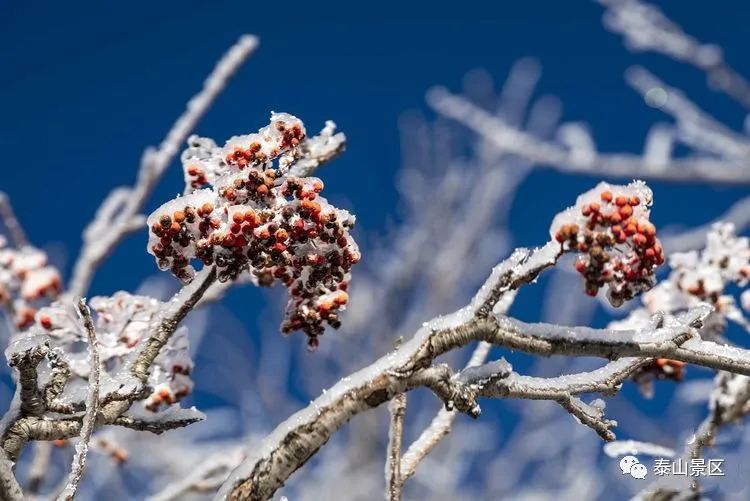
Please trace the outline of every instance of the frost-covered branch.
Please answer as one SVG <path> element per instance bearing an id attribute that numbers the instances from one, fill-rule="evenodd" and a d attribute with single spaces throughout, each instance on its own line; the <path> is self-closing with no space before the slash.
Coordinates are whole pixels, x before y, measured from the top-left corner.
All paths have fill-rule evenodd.
<path id="1" fill-rule="evenodd" d="M 342 381 L 313 402 L 309 408 L 301 411 L 279 426 L 230 478 L 222 489 L 222 494 L 232 499 L 263 499 L 269 497 L 289 475 L 307 461 L 341 425 L 360 412 L 379 405 L 399 393 L 413 388 L 416 383 L 430 386 L 427 379 L 421 376 L 436 357 L 473 341 L 482 340 L 498 346 L 540 355 L 562 354 L 613 358 L 638 356 L 643 357 L 687 358 L 713 368 L 731 367 L 750 374 L 750 352 L 739 350 L 731 354 L 722 346 L 705 342 L 694 343 L 688 350 L 679 346 L 698 334 L 696 329 L 711 309 L 699 308 L 678 318 L 666 319 L 660 328 L 637 331 L 612 331 L 525 324 L 503 317 L 483 316 L 498 297 L 498 290 L 509 289 L 532 280 L 550 261 L 543 249 L 526 254 L 527 260 L 516 261 L 514 268 L 500 265 L 496 271 L 509 268 L 509 274 L 495 273 L 468 307 L 453 314 L 428 322 L 410 341 L 379 361 Z M 590 425 L 597 426 L 595 413 L 575 402 L 566 401 L 564 405 L 580 419 Z"/>
<path id="2" fill-rule="evenodd" d="M 648 155 L 637 155 L 625 153 L 600 153 L 590 147 L 591 141 L 587 142 L 588 146 L 577 143 L 568 147 L 558 143 L 541 139 L 510 125 L 501 118 L 490 114 L 474 105 L 462 97 L 450 94 L 445 89 L 435 88 L 428 95 L 428 102 L 435 111 L 446 117 L 457 121 L 502 150 L 519 155 L 532 161 L 540 167 L 552 168 L 564 172 L 579 173 L 628 179 L 639 178 L 680 182 L 703 182 L 737 184 L 750 184 L 750 170 L 744 159 L 742 164 L 708 156 L 691 156 L 676 158 Z"/>
<path id="3" fill-rule="evenodd" d="M 89 365 L 91 369 L 88 384 L 88 394 L 86 404 L 86 410 L 82 422 L 79 442 L 76 446 L 76 451 L 71 470 L 68 483 L 58 499 L 62 501 L 69 501 L 74 499 L 80 482 L 83 475 L 89 448 L 89 443 L 97 421 L 99 405 L 100 377 L 100 362 L 98 342 L 91 313 L 84 300 L 80 299 L 77 306 L 83 322 L 88 337 Z"/>
<path id="4" fill-rule="evenodd" d="M 17 247 L 24 247 L 28 242 L 25 232 L 22 227 L 16 216 L 7 194 L 3 192 L 0 192 L 0 218 L 10 237 L 13 243 Z"/>
<path id="5" fill-rule="evenodd" d="M 228 81 L 245 61 L 254 51 L 258 44 L 258 38 L 246 34 L 221 58 L 210 75 L 206 79 L 202 90 L 188 102 L 186 110 L 175 122 L 165 138 L 157 148 L 146 149 L 142 158 L 135 186 L 116 188 L 103 202 L 93 220 L 84 232 L 84 240 L 82 250 L 74 268 L 70 283 L 69 292 L 72 296 L 81 296 L 85 294 L 97 268 L 126 235 L 143 227 L 146 219 L 140 213 L 150 194 L 191 132 L 225 87 Z"/>
<path id="6" fill-rule="evenodd" d="M 606 8 L 604 23 L 612 31 L 624 36 L 627 47 L 634 51 L 650 51 L 660 53 L 679 61 L 687 63 L 705 72 L 709 83 L 714 88 L 720 90 L 740 103 L 745 107 L 750 109 L 750 83 L 724 61 L 721 47 L 711 44 L 706 44 L 685 33 L 678 25 L 665 16 L 663 12 L 656 6 L 636 0 L 596 0 Z"/>
<path id="7" fill-rule="evenodd" d="M 430 424 L 408 448 L 402 457 L 400 475 L 403 482 L 412 476 L 420 462 L 437 446 L 440 441 L 450 433 L 454 421 L 458 414 L 458 410 L 442 407 Z M 483 341 L 478 343 L 465 368 L 480 366 L 486 360 L 492 345 Z"/>

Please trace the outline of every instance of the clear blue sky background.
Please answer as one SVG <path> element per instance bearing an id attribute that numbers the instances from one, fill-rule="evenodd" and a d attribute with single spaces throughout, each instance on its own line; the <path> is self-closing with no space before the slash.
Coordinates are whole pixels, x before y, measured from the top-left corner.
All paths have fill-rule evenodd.
<path id="1" fill-rule="evenodd" d="M 329 197 L 352 206 L 358 217 L 360 232 L 373 235 L 397 215 L 394 179 L 400 160 L 397 119 L 405 109 L 426 109 L 423 95 L 431 85 L 444 85 L 456 91 L 466 71 L 482 66 L 501 81 L 512 63 L 522 56 L 535 56 L 544 64 L 541 92 L 559 95 L 565 106 L 564 120 L 587 120 L 601 149 L 639 151 L 649 124 L 664 118 L 659 111 L 647 108 L 622 80 L 623 71 L 634 62 L 644 63 L 666 82 L 679 86 L 719 118 L 739 130 L 745 115 L 728 99 L 705 89 L 703 75 L 658 56 L 632 55 L 622 48 L 621 39 L 601 27 L 601 8 L 593 2 L 526 1 L 522 2 L 432 2 L 366 3 L 310 2 L 298 7 L 294 2 L 165 1 L 159 2 L 28 2 L 0 0 L 0 189 L 7 191 L 36 245 L 51 245 L 72 255 L 80 244 L 80 232 L 109 188 L 132 183 L 143 147 L 158 143 L 222 52 L 243 32 L 261 36 L 261 47 L 198 127 L 198 133 L 221 139 L 259 128 L 272 110 L 289 112 L 301 117 L 312 131 L 333 118 L 350 139 L 347 153 L 323 173 Z M 723 45 L 729 63 L 749 76 L 747 21 L 750 5 L 741 1 L 719 0 L 712 2 L 661 2 L 668 14 L 699 39 Z M 533 175 L 522 189 L 514 225 L 517 244 L 530 245 L 544 242 L 549 218 L 580 191 L 599 181 L 544 171 Z M 746 189 L 697 186 L 672 186 L 656 183 L 655 222 L 698 224 L 718 215 Z M 91 292 L 99 295 L 119 289 L 133 289 L 156 270 L 151 256 L 145 253 L 145 232 L 129 239 L 97 276 Z M 181 171 L 176 165 L 156 192 L 151 207 L 173 196 L 181 187 Z M 237 298 L 233 307 L 251 332 L 257 332 L 255 311 Z M 532 319 L 537 312 L 529 302 L 522 316 Z M 531 190 L 543 190 L 545 197 L 529 197 Z M 73 259 L 59 255 L 68 271 Z"/>

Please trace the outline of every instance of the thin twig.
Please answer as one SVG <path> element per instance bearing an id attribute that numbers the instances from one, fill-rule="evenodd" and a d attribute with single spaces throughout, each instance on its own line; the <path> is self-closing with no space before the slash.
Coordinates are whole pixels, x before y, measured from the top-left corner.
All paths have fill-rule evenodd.
<path id="1" fill-rule="evenodd" d="M 100 361 L 97 337 L 91 313 L 84 300 L 80 299 L 78 303 L 78 311 L 83 320 L 89 343 L 89 360 L 90 372 L 88 380 L 88 393 L 86 405 L 86 412 L 83 419 L 79 441 L 77 445 L 68 484 L 58 498 L 58 501 L 70 501 L 74 498 L 83 475 L 91 436 L 96 425 L 99 406 L 100 372 Z"/>
<path id="2" fill-rule="evenodd" d="M 0 192 L 0 217 L 10 236 L 14 245 L 19 248 L 27 245 L 28 241 L 24 231 L 16 216 L 8 196 L 4 192 Z"/>
<path id="3" fill-rule="evenodd" d="M 403 482 L 401 476 L 401 453 L 403 434 L 403 429 L 406 410 L 407 397 L 405 393 L 400 393 L 392 399 L 389 406 L 390 416 L 388 455 L 386 462 L 386 498 L 390 501 L 401 501 L 402 493 Z"/>
<path id="4" fill-rule="evenodd" d="M 146 219 L 138 215 L 155 186 L 162 176 L 189 135 L 225 87 L 229 79 L 254 51 L 258 44 L 258 38 L 245 34 L 219 61 L 212 72 L 205 81 L 203 89 L 188 102 L 186 110 L 175 122 L 165 138 L 157 149 L 148 149 L 143 155 L 136 182 L 132 188 L 119 188 L 113 191 L 102 204 L 94 219 L 84 232 L 84 244 L 75 266 L 70 283 L 69 293 L 72 297 L 85 295 L 95 272 L 98 267 L 126 235 L 143 227 Z"/>

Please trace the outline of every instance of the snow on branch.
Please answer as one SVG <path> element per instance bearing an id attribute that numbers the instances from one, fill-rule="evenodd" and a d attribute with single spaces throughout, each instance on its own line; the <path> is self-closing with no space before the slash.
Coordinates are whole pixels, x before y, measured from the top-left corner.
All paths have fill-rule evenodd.
<path id="1" fill-rule="evenodd" d="M 85 295 L 96 269 L 126 235 L 143 227 L 145 219 L 140 212 L 154 188 L 191 132 L 226 86 L 229 80 L 258 46 L 258 39 L 250 35 L 243 35 L 227 52 L 219 61 L 204 83 L 203 89 L 188 102 L 185 112 L 177 119 L 158 148 L 150 148 L 144 152 L 139 169 L 136 182 L 133 187 L 121 187 L 114 189 L 101 205 L 92 221 L 84 231 L 82 248 L 75 264 L 70 282 L 69 293 L 74 297 Z"/>
<path id="2" fill-rule="evenodd" d="M 82 421 L 81 430 L 70 474 L 68 483 L 59 497 L 59 501 L 70 501 L 74 498 L 83 475 L 89 448 L 89 443 L 98 418 L 100 382 L 100 361 L 97 337 L 91 313 L 84 300 L 80 299 L 77 306 L 85 327 L 88 339 L 89 364 L 90 370 L 85 414 Z"/>
<path id="3" fill-rule="evenodd" d="M 606 8 L 604 23 L 607 28 L 616 33 L 623 35 L 627 47 L 634 51 L 650 51 L 660 53 L 679 61 L 687 63 L 705 72 L 711 86 L 727 94 L 750 110 L 750 83 L 724 61 L 721 47 L 711 44 L 706 44 L 685 33 L 677 24 L 672 21 L 656 6 L 637 0 L 596 0 Z"/>
<path id="4" fill-rule="evenodd" d="M 735 372 L 750 374 L 750 352 L 699 340 L 697 330 L 711 311 L 709 306 L 700 306 L 680 315 L 653 318 L 653 327 L 626 331 L 564 327 L 542 324 L 527 324 L 492 312 L 504 295 L 535 279 L 545 269 L 554 264 L 562 253 L 570 249 L 567 245 L 554 242 L 537 250 L 518 250 L 505 262 L 497 266 L 488 280 L 468 306 L 454 313 L 425 323 L 412 339 L 368 367 L 342 380 L 302 410 L 277 427 L 247 458 L 222 487 L 219 496 L 231 499 L 264 499 L 270 497 L 282 483 L 323 445 L 335 431 L 355 415 L 388 401 L 396 395 L 417 387 L 428 387 L 447 404 L 475 417 L 480 413 L 476 398 L 498 381 L 505 380 L 507 365 L 499 362 L 468 370 L 463 376 L 455 377 L 445 365 L 431 366 L 437 357 L 471 342 L 481 340 L 496 346 L 542 355 L 598 356 L 609 359 L 627 358 L 590 375 L 570 378 L 568 386 L 560 380 L 547 387 L 528 379 L 530 395 L 555 400 L 584 424 L 595 429 L 604 439 L 613 439 L 610 429 L 615 423 L 604 419 L 602 403 L 587 404 L 571 394 L 595 391 L 611 393 L 623 379 L 652 358 L 663 357 L 695 363 L 717 369 L 731 368 Z M 590 201 L 584 195 L 562 220 L 570 232 L 568 219 L 585 210 L 591 212 Z M 557 222 L 552 225 L 552 235 L 558 233 L 562 227 Z M 516 385 L 519 397 L 525 388 Z M 591 192 L 599 193 L 601 186 Z"/>
<path id="5" fill-rule="evenodd" d="M 566 172 L 627 179 L 638 178 L 679 182 L 701 182 L 735 184 L 750 184 L 750 170 L 745 160 L 740 164 L 732 151 L 728 158 L 697 154 L 678 158 L 650 155 L 648 151 L 641 155 L 625 153 L 601 153 L 592 148 L 593 140 L 581 141 L 568 145 L 539 138 L 508 123 L 500 117 L 492 115 L 459 96 L 451 94 L 441 87 L 428 92 L 428 104 L 439 114 L 457 121 L 503 151 L 524 157 L 541 167 L 551 168 Z M 653 148 L 651 152 L 661 151 L 665 148 Z M 734 142 L 727 139 L 726 143 L 734 146 Z M 720 132 L 712 129 L 713 134 Z M 666 150 L 671 154 L 671 147 Z"/>

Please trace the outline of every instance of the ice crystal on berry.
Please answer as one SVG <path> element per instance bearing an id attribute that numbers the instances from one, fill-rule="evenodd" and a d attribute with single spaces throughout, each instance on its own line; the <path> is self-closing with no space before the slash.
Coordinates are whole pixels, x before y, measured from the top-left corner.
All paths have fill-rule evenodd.
<path id="1" fill-rule="evenodd" d="M 137 352 L 148 335 L 163 304 L 156 299 L 119 292 L 111 297 L 95 297 L 89 302 L 95 316 L 100 358 L 110 380 L 116 381 L 122 379 L 121 374 L 128 374 L 128 363 L 131 355 Z M 189 353 L 187 329 L 179 328 L 156 359 L 149 374 L 148 383 L 151 393 L 143 404 L 149 411 L 157 411 L 164 405 L 172 405 L 192 392 L 193 384 L 189 376 L 193 366 Z M 56 301 L 50 306 L 41 308 L 36 314 L 35 323 L 28 333 L 20 336 L 46 334 L 51 347 L 61 349 L 73 375 L 81 380 L 87 379 L 90 371 L 86 346 L 88 342 L 86 332 L 73 306 L 63 301 Z"/>
<path id="2" fill-rule="evenodd" d="M 291 115 L 273 113 L 270 124 L 255 133 L 231 138 L 224 147 L 218 147 L 211 139 L 191 138 L 189 147 L 182 156 L 187 186 L 186 194 L 161 206 L 147 219 L 150 230 L 149 252 L 154 255 L 160 268 L 168 270 L 184 282 L 190 282 L 195 274 L 193 263 L 197 260 L 205 266 L 216 265 L 220 281 L 232 280 L 248 272 L 258 285 L 269 286 L 279 281 L 289 289 L 289 297 L 282 332 L 301 330 L 308 335 L 311 348 L 317 346 L 317 336 L 323 333 L 325 323 L 335 327 L 340 325 L 339 313 L 347 303 L 351 267 L 360 260 L 359 250 L 350 233 L 356 220 L 353 215 L 328 203 L 320 194 L 323 189 L 322 180 L 312 177 L 297 177 L 289 174 L 292 167 L 314 148 L 305 148 L 307 137 L 303 122 Z M 326 137 L 331 136 L 333 124 L 328 124 Z"/>
<path id="3" fill-rule="evenodd" d="M 43 251 L 28 245 L 18 248 L 11 247 L 5 238 L 0 235 L 0 305 L 7 305 L 13 313 L 16 326 L 20 329 L 28 328 L 33 322 L 35 313 L 39 307 L 46 302 L 57 297 L 61 290 L 61 280 L 60 275 L 56 268 L 48 265 L 47 256 Z"/>
<path id="4" fill-rule="evenodd" d="M 595 296 L 602 287 L 606 287 L 608 300 L 614 306 L 619 306 L 639 293 L 651 288 L 654 283 L 654 269 L 664 262 L 663 250 L 656 236 L 656 230 L 649 220 L 649 207 L 653 198 L 650 190 L 643 182 L 634 182 L 625 187 L 603 183 L 578 197 L 576 205 L 559 214 L 552 223 L 551 234 L 566 252 L 578 252 L 575 268 L 584 277 L 586 294 Z"/>

